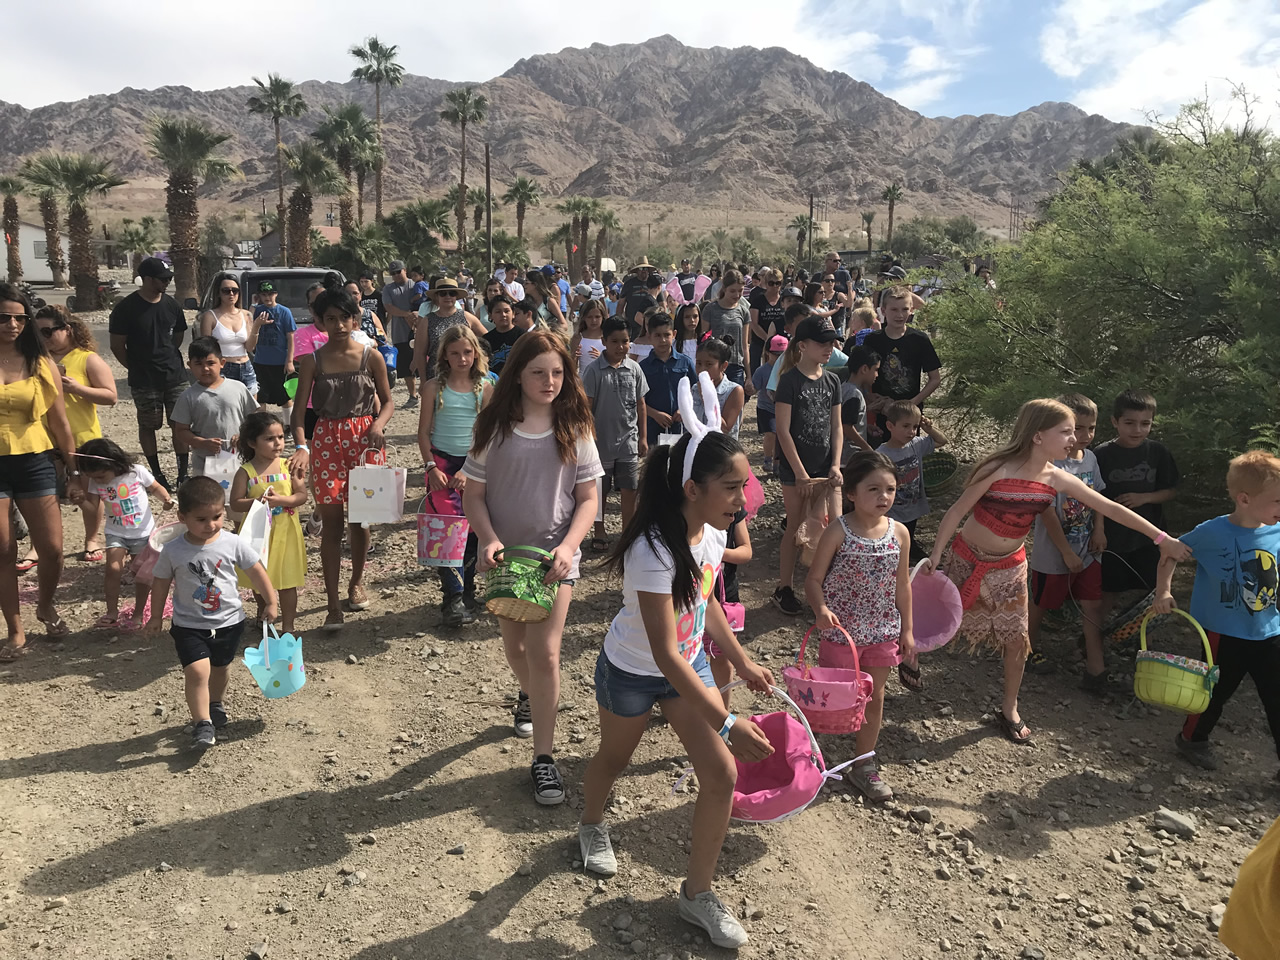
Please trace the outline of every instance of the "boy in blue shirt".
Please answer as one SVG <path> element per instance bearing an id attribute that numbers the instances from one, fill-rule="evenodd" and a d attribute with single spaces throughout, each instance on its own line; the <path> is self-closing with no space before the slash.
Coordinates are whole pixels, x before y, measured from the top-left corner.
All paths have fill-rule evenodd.
<path id="1" fill-rule="evenodd" d="M 1176 740 L 1177 752 L 1190 762 L 1206 770 L 1218 769 L 1218 761 L 1207 741 L 1225 706 L 1247 674 L 1253 678 L 1274 739 L 1280 752 L 1280 612 L 1277 608 L 1278 576 L 1277 560 L 1280 555 L 1280 458 L 1262 451 L 1249 451 L 1230 462 L 1226 482 L 1235 507 L 1231 514 L 1206 521 L 1179 539 L 1192 549 L 1197 566 L 1189 610 L 1206 631 L 1220 675 L 1208 707 L 1203 714 L 1189 716 Z M 1169 613 L 1176 605 L 1170 591 L 1175 561 L 1161 559 L 1153 609 L 1158 613 Z"/>
<path id="2" fill-rule="evenodd" d="M 261 281 L 258 286 L 259 303 L 253 307 L 253 331 L 249 339 L 257 341 L 253 359 L 259 385 L 259 403 L 279 405 L 283 408 L 285 423 L 289 422 L 292 414 L 292 401 L 285 389 L 284 381 L 294 373 L 294 347 L 297 324 L 289 308 L 277 303 L 277 294 L 272 281 Z"/>
<path id="3" fill-rule="evenodd" d="M 689 380 L 691 389 L 697 389 L 697 374 L 693 361 L 683 353 L 676 353 L 673 348 L 674 334 L 672 316 L 658 312 L 648 318 L 647 330 L 653 351 L 638 362 L 649 388 L 645 398 L 647 417 L 647 445 L 655 446 L 661 433 L 680 433 L 677 399 L 678 384 L 681 378 Z"/>

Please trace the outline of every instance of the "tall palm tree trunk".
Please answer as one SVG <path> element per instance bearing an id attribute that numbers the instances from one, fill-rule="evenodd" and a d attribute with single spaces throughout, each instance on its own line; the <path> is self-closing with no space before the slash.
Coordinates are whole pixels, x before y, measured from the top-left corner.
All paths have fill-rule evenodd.
<path id="1" fill-rule="evenodd" d="M 582 269 L 587 263 L 588 259 L 590 221 L 588 217 L 583 217 L 580 226 L 580 232 L 578 241 L 579 251 L 579 268 L 578 277 L 581 277 Z"/>
<path id="2" fill-rule="evenodd" d="M 603 261 L 607 235 L 607 229 L 602 227 L 596 234 L 595 245 L 595 265 L 598 274 L 602 273 L 601 265 Z"/>
<path id="3" fill-rule="evenodd" d="M 892 250 L 892 240 L 894 224 L 895 210 L 895 203 L 891 200 L 888 205 L 888 213 L 887 234 L 885 244 L 886 250 Z"/>
<path id="4" fill-rule="evenodd" d="M 464 252 L 466 241 L 466 213 L 465 209 L 466 197 L 466 126 L 465 122 L 460 125 L 461 135 L 460 184 L 456 213 L 458 228 L 458 250 L 460 254 Z"/>
<path id="5" fill-rule="evenodd" d="M 524 202 L 517 202 L 516 208 L 517 224 L 517 239 L 522 242 L 525 218 L 526 214 L 526 207 Z"/>
<path id="6" fill-rule="evenodd" d="M 798 267 L 802 263 L 803 258 L 805 235 L 803 231 L 797 231 L 797 252 L 796 263 Z"/>
<path id="7" fill-rule="evenodd" d="M 7 256 L 7 274 L 9 283 L 18 283 L 22 277 L 22 266 L 20 253 L 19 236 L 20 223 L 17 200 L 15 196 L 6 196 L 3 205 L 3 227 L 6 236 Z"/>
<path id="8" fill-rule="evenodd" d="M 381 84 L 377 83 L 375 87 L 376 111 L 376 123 L 379 151 L 379 157 L 376 162 L 375 169 L 375 220 L 381 224 L 383 217 L 383 182 L 382 173 L 383 163 L 381 155 L 382 151 L 381 100 Z"/>
<path id="9" fill-rule="evenodd" d="M 46 258 L 51 272 L 54 288 L 65 288 L 68 284 L 66 265 L 60 234 L 60 219 L 57 198 L 51 193 L 42 193 L 39 202 L 46 239 L 47 254 Z"/>
<path id="10" fill-rule="evenodd" d="M 358 226 L 363 226 L 363 195 L 365 187 L 365 169 L 362 165 L 356 172 L 356 222 Z"/>
<path id="11" fill-rule="evenodd" d="M 74 284 L 77 309 L 81 311 L 97 310 L 98 266 L 93 251 L 93 229 L 88 210 L 83 205 L 72 203 L 69 208 L 67 218 L 70 252 L 70 269 Z"/>
<path id="12" fill-rule="evenodd" d="M 349 188 L 339 197 L 339 223 L 342 233 L 348 233 L 354 230 L 355 224 L 355 219 L 353 193 L 354 180 L 352 166 L 348 164 L 340 167 Z"/>
<path id="13" fill-rule="evenodd" d="M 573 252 L 574 240 L 572 234 L 565 236 L 565 251 L 566 255 L 565 260 L 566 269 L 570 272 L 571 277 L 573 274 Z"/>
<path id="14" fill-rule="evenodd" d="M 581 257 L 585 254 L 579 241 L 581 230 L 581 216 L 576 214 L 572 217 L 569 241 L 568 245 L 571 251 L 569 259 L 567 265 L 570 271 L 570 283 L 576 283 L 581 274 Z M 576 253 L 571 250 L 574 246 L 578 247 Z"/>
<path id="15" fill-rule="evenodd" d="M 188 298 L 198 298 L 197 282 L 198 232 L 197 182 L 195 177 L 185 174 L 174 173 L 170 175 L 166 191 L 166 211 L 168 215 L 170 235 L 170 254 L 173 262 L 176 300 L 182 304 Z"/>
<path id="16" fill-rule="evenodd" d="M 276 156 L 278 195 L 277 214 L 277 226 L 276 230 L 280 243 L 280 261 L 283 266 L 291 266 L 289 256 L 289 240 L 286 227 L 287 219 L 284 188 L 284 147 L 281 138 L 279 117 L 275 117 L 274 122 L 276 141 Z"/>
<path id="17" fill-rule="evenodd" d="M 307 267 L 311 266 L 310 229 L 313 211 L 313 202 L 310 195 L 299 189 L 295 189 L 291 195 L 289 206 L 288 229 L 291 251 L 292 265 Z"/>

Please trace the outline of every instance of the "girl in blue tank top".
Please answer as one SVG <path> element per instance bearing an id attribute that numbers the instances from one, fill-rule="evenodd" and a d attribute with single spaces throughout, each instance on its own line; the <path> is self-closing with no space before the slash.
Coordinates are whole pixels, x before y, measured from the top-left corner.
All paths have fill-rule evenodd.
<path id="1" fill-rule="evenodd" d="M 418 433 L 419 444 L 425 465 L 428 496 L 423 512 L 462 516 L 461 497 L 467 479 L 459 473 L 471 446 L 476 416 L 492 395 L 493 381 L 489 378 L 487 357 L 475 333 L 466 325 L 448 327 L 442 335 L 435 362 L 436 377 L 424 386 Z M 474 533 L 468 533 L 462 568 L 438 567 L 443 597 L 441 606 L 443 626 L 456 627 L 473 622 L 475 613 L 475 593 L 474 582 L 478 542 Z"/>

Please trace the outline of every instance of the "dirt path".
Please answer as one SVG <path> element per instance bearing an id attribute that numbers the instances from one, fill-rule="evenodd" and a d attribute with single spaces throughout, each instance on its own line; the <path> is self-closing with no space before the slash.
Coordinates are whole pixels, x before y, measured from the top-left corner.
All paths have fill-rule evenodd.
<path id="1" fill-rule="evenodd" d="M 575 870 L 578 785 L 598 735 L 591 675 L 600 640 L 619 603 L 618 585 L 590 572 L 578 587 L 565 640 L 563 705 L 557 739 L 571 799 L 560 808 L 539 808 L 529 795 L 527 743 L 512 738 L 506 699 L 515 694 L 492 617 L 455 633 L 440 629 L 435 578 L 416 564 L 411 524 L 379 529 L 368 585 L 376 603 L 337 637 L 322 634 L 323 597 L 317 557 L 300 600 L 310 682 L 295 697 L 266 702 L 242 668 L 232 675 L 229 738 L 199 760 L 188 753 L 181 676 L 167 636 L 153 641 L 88 630 L 101 611 L 101 567 L 69 561 L 58 599 L 74 633 L 58 644 L 33 633 L 37 653 L 0 673 L 0 957 L 241 958 L 264 942 L 270 958 L 397 958 L 728 957 L 696 940 L 674 911 L 691 821 L 690 795 L 670 792 L 685 758 L 669 728 L 656 720 L 612 801 L 619 875 L 601 884 Z M 732 828 L 717 889 L 752 931 L 743 958 L 816 956 L 850 958 L 1228 956 L 1210 931 L 1210 909 L 1225 899 L 1238 864 L 1280 809 L 1269 784 L 1276 762 L 1252 689 L 1241 689 L 1220 727 L 1224 769 L 1212 778 L 1180 763 L 1171 752 L 1177 717 L 1131 704 L 1125 695 L 1101 704 L 1076 690 L 1076 668 L 1028 679 L 1023 704 L 1038 745 L 1024 750 L 996 738 L 987 718 L 999 692 L 999 665 L 947 649 L 925 658 L 926 693 L 912 697 L 892 682 L 880 752 L 898 800 L 886 809 L 867 809 L 839 783 L 799 818 L 777 826 Z M 781 503 L 773 485 L 752 531 L 757 557 L 741 574 L 751 650 L 776 671 L 794 653 L 802 630 L 769 608 Z M 397 411 L 388 434 L 400 462 L 417 463 L 415 411 Z M 1155 833 L 1151 818 L 1160 805 L 1197 817 L 1199 830 L 1191 841 Z M 107 433 L 135 448 L 133 407 L 126 398 L 103 417 Z M 1054 625 L 1050 650 L 1068 662 L 1078 626 Z M 849 738 L 823 736 L 823 752 L 832 764 L 851 757 Z M 68 555 L 80 549 L 79 519 L 67 509 Z M 30 617 L 35 579 L 22 579 L 24 611 Z"/>

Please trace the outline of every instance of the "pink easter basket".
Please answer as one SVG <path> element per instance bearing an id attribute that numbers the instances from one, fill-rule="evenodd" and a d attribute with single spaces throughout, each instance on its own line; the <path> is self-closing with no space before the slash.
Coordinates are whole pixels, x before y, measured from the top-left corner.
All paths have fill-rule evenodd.
<path id="1" fill-rule="evenodd" d="M 811 727 L 821 733 L 843 734 L 857 731 L 864 721 L 866 707 L 872 696 L 874 685 L 872 677 L 860 669 L 857 647 L 843 627 L 837 627 L 845 636 L 854 655 L 854 669 L 830 667 L 810 667 L 805 660 L 807 642 L 817 625 L 805 632 L 797 659 L 797 664 L 784 668 L 782 672 L 789 695 L 799 703 L 798 707 Z"/>
<path id="2" fill-rule="evenodd" d="M 457 509 L 453 497 L 444 497 L 441 504 L 435 492 L 424 497 L 416 515 L 417 529 L 417 556 L 421 566 L 462 568 L 469 531 L 468 521 Z"/>
<path id="3" fill-rule="evenodd" d="M 164 525 L 155 527 L 149 537 L 147 545 L 138 556 L 135 569 L 135 581 L 144 585 L 152 583 L 154 579 L 154 568 L 165 545 L 185 533 L 187 528 L 182 522 L 176 521 Z"/>
<path id="4" fill-rule="evenodd" d="M 913 570 L 911 576 L 913 633 L 917 653 L 925 653 L 941 648 L 953 639 L 960 627 L 963 615 L 963 605 L 958 589 L 946 575 L 937 571 L 922 575 L 921 568 L 927 561 L 921 560 Z"/>
<path id="5" fill-rule="evenodd" d="M 746 520 L 750 521 L 755 518 L 765 503 L 765 496 L 763 488 L 758 478 L 751 471 L 744 489 L 746 501 L 744 507 L 747 514 Z"/>
<path id="6" fill-rule="evenodd" d="M 841 778 L 838 772 L 854 761 L 849 761 L 828 770 L 811 727 L 799 707 L 783 690 L 773 685 L 771 692 L 795 710 L 799 719 L 783 711 L 753 716 L 749 718 L 760 727 L 775 750 L 772 755 L 756 763 L 737 762 L 737 778 L 734 790 L 731 813 L 732 819 L 754 823 L 774 823 L 784 821 L 799 814 L 815 800 L 827 780 Z M 725 692 L 746 682 L 740 680 L 723 687 Z"/>

